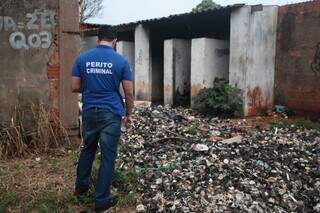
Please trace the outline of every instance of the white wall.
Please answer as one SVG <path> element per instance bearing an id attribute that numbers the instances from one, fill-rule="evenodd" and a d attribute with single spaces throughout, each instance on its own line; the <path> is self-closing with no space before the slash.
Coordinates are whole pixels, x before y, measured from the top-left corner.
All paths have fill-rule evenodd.
<path id="1" fill-rule="evenodd" d="M 212 87 L 214 82 L 215 78 L 223 78 L 228 80 L 229 66 L 229 41 L 205 38 L 192 39 L 191 62 L 191 98 L 198 94 L 199 91 L 204 88 L 208 88 Z"/>
<path id="2" fill-rule="evenodd" d="M 135 30 L 135 92 L 136 100 L 151 101 L 152 89 L 152 60 L 150 44 L 150 39 L 149 30 L 145 28 L 141 25 L 138 25 Z"/>
<path id="3" fill-rule="evenodd" d="M 171 105 L 175 104 L 180 105 L 185 105 L 189 98 L 190 93 L 190 89 L 191 59 L 191 40 L 173 39 L 164 41 L 164 103 Z"/>
<path id="4" fill-rule="evenodd" d="M 262 11 L 252 11 L 251 6 L 247 6 L 234 11 L 231 16 L 231 28 L 230 51 L 230 74 L 229 76 L 230 84 L 243 90 L 244 102 L 244 115 L 249 116 L 256 115 L 265 110 L 271 110 L 273 106 L 274 81 L 275 63 L 276 34 L 277 22 L 277 6 L 264 6 Z"/>
<path id="5" fill-rule="evenodd" d="M 117 52 L 125 58 L 126 58 L 130 66 L 132 73 L 133 81 L 134 83 L 134 74 L 135 76 L 134 69 L 135 53 L 135 49 L 134 42 L 122 41 L 118 41 L 116 47 Z M 122 86 L 120 88 L 120 92 L 124 97 L 124 94 Z"/>

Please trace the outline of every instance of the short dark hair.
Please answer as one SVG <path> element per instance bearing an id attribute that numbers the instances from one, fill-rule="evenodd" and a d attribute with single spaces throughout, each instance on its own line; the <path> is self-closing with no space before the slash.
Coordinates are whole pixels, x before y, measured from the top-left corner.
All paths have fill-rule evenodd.
<path id="1" fill-rule="evenodd" d="M 113 40 L 117 38 L 117 34 L 115 30 L 112 27 L 108 26 L 102 26 L 104 27 L 100 27 L 98 31 L 98 39 L 101 40 L 105 40 L 109 41 Z"/>

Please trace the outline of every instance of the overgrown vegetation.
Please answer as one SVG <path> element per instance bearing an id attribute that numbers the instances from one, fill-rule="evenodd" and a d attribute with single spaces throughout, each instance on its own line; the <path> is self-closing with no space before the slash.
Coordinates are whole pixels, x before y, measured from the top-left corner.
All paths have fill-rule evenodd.
<path id="1" fill-rule="evenodd" d="M 8 192 L 7 190 L 2 187 L 0 187 L 0 212 L 5 212 L 7 208 L 15 203 L 17 199 L 17 197 L 16 193 L 12 192 Z"/>
<path id="2" fill-rule="evenodd" d="M 193 108 L 201 113 L 206 114 L 213 116 L 224 117 L 238 117 L 242 115 L 243 105 L 243 101 L 241 95 L 241 91 L 238 89 L 229 85 L 228 82 L 222 79 L 215 79 L 214 83 L 212 88 L 208 88 L 202 89 L 199 93 L 193 100 L 194 104 Z"/>
<path id="3" fill-rule="evenodd" d="M 4 159 L 22 157 L 32 153 L 47 153 L 52 148 L 57 148 L 61 146 L 61 144 L 70 145 L 70 143 L 67 132 L 62 126 L 57 114 L 53 111 L 49 110 L 42 104 L 35 105 L 31 103 L 30 107 L 21 108 L 17 107 L 15 108 L 11 119 L 11 123 L 4 126 L 0 126 L 0 159 Z"/>
<path id="4" fill-rule="evenodd" d="M 293 130 L 304 129 L 308 129 L 308 130 L 312 129 L 320 131 L 320 122 L 314 122 L 310 120 L 302 119 L 288 119 L 290 120 L 285 120 L 279 121 L 272 123 L 273 128 L 274 127 L 281 128 L 285 128 Z"/>
<path id="5" fill-rule="evenodd" d="M 145 171 L 141 170 L 141 171 L 133 168 L 129 168 L 125 170 L 118 167 L 115 170 L 115 171 L 112 183 L 113 187 L 117 188 L 117 192 L 116 197 L 118 198 L 118 202 L 117 206 L 120 207 L 131 207 L 135 205 L 137 197 L 136 198 L 135 190 L 138 185 L 138 179 Z M 93 164 L 92 171 L 91 179 L 92 185 L 91 189 L 89 193 L 93 194 L 94 192 L 94 183 L 96 183 L 100 164 L 101 156 L 102 155 L 98 154 Z"/>
<path id="6" fill-rule="evenodd" d="M 29 204 L 28 208 L 30 211 L 47 213 L 52 213 L 56 212 L 57 213 L 64 212 L 68 212 L 72 213 L 73 211 L 73 206 L 77 204 L 78 202 L 75 198 L 71 193 L 62 194 L 58 195 L 56 193 L 52 192 L 43 192 L 39 194 L 33 202 Z"/>

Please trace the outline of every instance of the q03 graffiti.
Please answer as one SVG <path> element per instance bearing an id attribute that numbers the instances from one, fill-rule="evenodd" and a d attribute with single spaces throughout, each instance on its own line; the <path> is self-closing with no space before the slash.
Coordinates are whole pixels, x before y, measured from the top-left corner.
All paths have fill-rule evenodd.
<path id="1" fill-rule="evenodd" d="M 2 31 L 11 32 L 8 42 L 13 49 L 37 49 L 41 48 L 46 49 L 50 47 L 52 40 L 52 35 L 51 31 L 55 24 L 55 12 L 51 10 L 47 10 L 41 11 L 37 10 L 32 13 L 27 13 L 25 16 L 25 20 L 21 22 L 16 22 L 12 17 L 8 16 L 0 16 L 0 32 Z"/>

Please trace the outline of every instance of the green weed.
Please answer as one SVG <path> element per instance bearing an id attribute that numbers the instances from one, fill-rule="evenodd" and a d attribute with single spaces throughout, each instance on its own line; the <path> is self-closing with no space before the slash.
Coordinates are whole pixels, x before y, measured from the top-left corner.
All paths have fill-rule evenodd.
<path id="1" fill-rule="evenodd" d="M 18 197 L 16 193 L 12 192 L 7 192 L 5 189 L 1 188 L 0 189 L 0 212 L 6 212 L 9 207 L 15 205 L 18 201 Z"/>
<path id="2" fill-rule="evenodd" d="M 302 129 L 309 129 L 307 130 L 314 129 L 320 131 L 320 123 L 318 122 L 314 122 L 309 120 L 303 119 L 298 119 L 296 120 L 289 120 L 279 121 L 272 123 L 272 126 L 275 127 L 281 128 L 285 128 L 293 130 Z"/>

